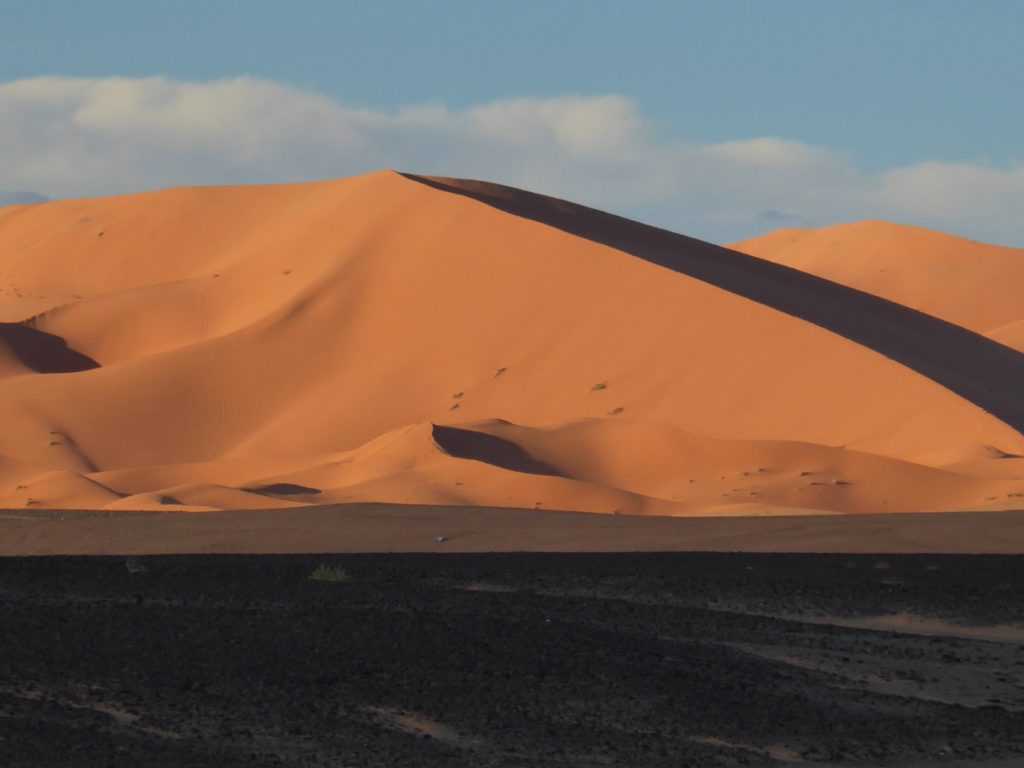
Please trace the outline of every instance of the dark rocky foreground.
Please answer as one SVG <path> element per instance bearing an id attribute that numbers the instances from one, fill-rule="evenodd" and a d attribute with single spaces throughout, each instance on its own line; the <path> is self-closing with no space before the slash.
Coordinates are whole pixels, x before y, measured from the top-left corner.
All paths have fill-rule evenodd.
<path id="1" fill-rule="evenodd" d="M 1024 631 L 996 625 L 1024 625 L 1024 557 L 699 554 L 591 555 L 434 555 L 212 556 L 0 559 L 0 764 L 7 766 L 685 766 L 818 764 L 870 766 L 945 765 L 1024 765 Z M 848 626 L 882 614 L 915 614 L 933 621 L 892 625 L 928 635 Z M 325 582 L 309 579 L 320 563 L 345 569 L 347 581 Z"/>

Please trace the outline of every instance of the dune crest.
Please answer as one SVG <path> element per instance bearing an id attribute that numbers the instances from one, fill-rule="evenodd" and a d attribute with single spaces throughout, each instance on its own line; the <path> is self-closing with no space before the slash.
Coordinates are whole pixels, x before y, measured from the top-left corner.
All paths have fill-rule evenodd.
<path id="1" fill-rule="evenodd" d="M 1024 357 L 974 331 L 792 269 L 555 199 L 479 182 L 426 179 L 386 171 L 339 181 L 258 187 L 178 189 L 112 198 L 52 202 L 6 211 L 0 219 L 0 270 L 8 284 L 0 293 L 0 458 L 0 505 L 205 510 L 377 501 L 676 515 L 916 511 L 1024 506 L 1019 467 L 997 456 L 1024 455 Z"/>

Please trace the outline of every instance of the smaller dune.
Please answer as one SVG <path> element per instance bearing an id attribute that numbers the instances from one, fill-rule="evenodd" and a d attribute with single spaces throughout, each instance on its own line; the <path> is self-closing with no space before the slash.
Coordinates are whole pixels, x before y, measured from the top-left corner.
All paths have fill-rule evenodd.
<path id="1" fill-rule="evenodd" d="M 190 473 L 188 467 L 97 473 L 110 487 L 134 493 L 107 506 L 115 509 L 143 503 L 147 509 L 167 506 L 159 499 L 169 497 L 185 505 L 227 509 L 365 502 L 441 505 L 465 505 L 650 515 L 695 516 L 903 512 L 1024 508 L 1024 486 L 1017 458 L 995 458 L 994 448 L 979 449 L 975 461 L 1001 465 L 1003 472 L 970 466 L 938 468 L 842 448 L 787 441 L 719 439 L 696 435 L 681 430 L 608 417 L 539 428 L 492 420 L 451 425 L 417 424 L 394 430 L 354 450 L 308 458 L 288 472 L 261 476 L 259 463 L 240 461 L 210 462 Z M 225 480 L 199 485 L 164 484 L 192 474 Z"/>
<path id="2" fill-rule="evenodd" d="M 815 229 L 782 229 L 761 237 L 732 244 L 730 248 L 879 296 L 957 324 L 1019 350 L 1024 350 L 1024 259 L 1024 249 L 995 246 L 926 229 L 880 221 L 867 221 Z"/>
<path id="3" fill-rule="evenodd" d="M 121 494 L 98 482 L 75 472 L 64 470 L 41 470 L 29 467 L 22 467 L 18 477 L 8 479 L 5 490 L 0 493 L 0 506 L 7 508 L 67 509 L 94 509 L 104 507 L 121 499 Z"/>
<path id="4" fill-rule="evenodd" d="M 105 505 L 104 508 L 114 510 L 177 511 L 198 511 L 243 509 L 272 509 L 301 506 L 302 503 L 214 484 L 202 485 L 197 484 L 173 487 L 127 496 Z"/>
<path id="5" fill-rule="evenodd" d="M 0 464 L 0 484 L 7 488 L 0 501 L 6 507 L 77 508 L 196 511 L 223 509 L 253 509 L 364 502 L 528 508 L 619 514 L 694 516 L 904 512 L 1024 508 L 1024 459 L 988 445 L 949 459 L 945 467 L 933 467 L 852 450 L 800 442 L 711 438 L 673 429 L 608 416 L 541 428 L 494 420 L 453 425 L 419 424 L 397 429 L 351 451 L 292 459 L 286 472 L 272 460 L 224 460 L 192 465 L 172 465 L 87 473 L 64 470 L 44 470 L 10 459 Z"/>
<path id="6" fill-rule="evenodd" d="M 1000 343 L 1018 350 L 1024 351 L 1024 318 L 1022 318 L 991 330 L 986 334 L 991 338 Z"/>

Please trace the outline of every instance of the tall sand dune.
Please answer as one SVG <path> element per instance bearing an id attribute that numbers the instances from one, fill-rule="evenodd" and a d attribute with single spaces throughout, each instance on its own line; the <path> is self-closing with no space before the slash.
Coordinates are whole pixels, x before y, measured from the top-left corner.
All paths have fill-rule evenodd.
<path id="1" fill-rule="evenodd" d="M 1024 456 L 1024 356 L 973 327 L 799 270 L 561 201 L 496 185 L 381 172 L 346 180 L 282 186 L 184 189 L 5 209 L 0 219 L 0 502 L 3 506 L 206 510 L 374 501 L 681 515 L 920 511 L 1024 507 L 1020 465 L 1001 457 Z"/>

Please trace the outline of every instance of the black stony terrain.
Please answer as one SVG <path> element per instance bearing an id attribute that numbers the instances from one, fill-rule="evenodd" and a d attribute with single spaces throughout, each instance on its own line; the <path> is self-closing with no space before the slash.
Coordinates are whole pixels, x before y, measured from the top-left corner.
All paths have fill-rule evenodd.
<path id="1" fill-rule="evenodd" d="M 1024 765 L 1024 633 L 1005 628 L 982 640 L 979 626 L 1024 625 L 1024 557 L 695 554 L 599 555 L 431 555 L 201 556 L 0 559 L 0 766 L 605 766 L 852 765 Z M 843 626 L 867 617 L 907 613 L 936 619 L 938 636 Z M 321 564 L 320 573 L 345 580 L 320 581 L 309 578 Z"/>

